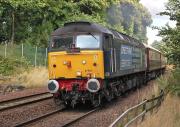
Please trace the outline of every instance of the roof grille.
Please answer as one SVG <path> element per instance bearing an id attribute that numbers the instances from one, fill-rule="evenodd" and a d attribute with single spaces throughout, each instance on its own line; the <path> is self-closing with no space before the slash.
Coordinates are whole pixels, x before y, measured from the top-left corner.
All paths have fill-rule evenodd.
<path id="1" fill-rule="evenodd" d="M 64 26 L 77 25 L 91 25 L 91 23 L 87 21 L 79 21 L 75 22 L 69 22 L 64 24 Z"/>

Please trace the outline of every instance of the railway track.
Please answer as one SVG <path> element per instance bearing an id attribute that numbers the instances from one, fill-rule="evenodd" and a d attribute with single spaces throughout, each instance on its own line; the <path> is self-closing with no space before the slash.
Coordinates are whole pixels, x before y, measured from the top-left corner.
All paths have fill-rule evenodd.
<path id="1" fill-rule="evenodd" d="M 59 109 L 45 114 L 38 117 L 36 117 L 30 120 L 26 121 L 23 122 L 15 125 L 14 127 L 21 127 L 32 123 L 47 117 L 55 114 L 65 110 L 67 108 L 61 108 L 63 109 Z"/>
<path id="2" fill-rule="evenodd" d="M 101 108 L 96 108 L 90 111 L 85 113 L 86 114 L 81 115 L 73 120 L 71 120 L 71 121 L 66 123 L 63 125 L 60 126 L 63 127 L 67 127 L 82 119 L 96 111 L 100 109 Z"/>
<path id="3" fill-rule="evenodd" d="M 52 94 L 51 94 L 48 92 L 43 92 L 45 93 L 41 93 L 27 96 L 22 97 L 9 100 L 1 101 L 0 104 L 0 111 L 3 111 L 9 109 L 14 108 L 25 105 L 41 101 L 52 98 L 53 97 Z"/>
<path id="4" fill-rule="evenodd" d="M 38 117 L 36 117 L 30 120 L 22 122 L 22 123 L 17 124 L 14 126 L 12 127 L 21 127 L 29 125 L 40 120 L 44 119 L 48 117 L 56 114 L 62 112 L 62 114 L 59 115 L 63 115 L 63 110 L 64 111 L 67 109 L 64 107 L 61 109 L 59 109 L 48 113 L 40 116 Z M 95 108 L 97 109 L 94 109 L 78 116 L 72 120 L 67 122 L 68 121 L 64 121 L 63 124 L 59 125 L 59 127 L 67 127 L 82 119 L 91 114 L 99 109 L 100 108 Z"/>

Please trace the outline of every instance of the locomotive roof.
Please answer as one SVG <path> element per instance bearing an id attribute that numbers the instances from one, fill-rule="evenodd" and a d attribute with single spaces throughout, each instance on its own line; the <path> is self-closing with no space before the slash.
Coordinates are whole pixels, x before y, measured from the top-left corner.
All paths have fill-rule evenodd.
<path id="1" fill-rule="evenodd" d="M 144 43 L 142 43 L 138 40 L 125 34 L 112 29 L 111 30 L 115 38 L 125 41 L 134 45 L 139 46 L 144 48 L 146 47 L 142 44 Z"/>
<path id="2" fill-rule="evenodd" d="M 77 22 L 73 22 L 65 23 L 64 26 L 65 27 L 59 28 L 52 33 L 52 35 L 60 35 L 70 33 L 83 32 L 87 32 L 92 33 L 90 32 L 94 33 L 92 32 L 101 33 L 105 33 L 112 34 L 112 32 L 108 29 L 102 26 L 95 23 L 92 23 L 84 21 L 79 21 Z"/>
<path id="3" fill-rule="evenodd" d="M 109 29 L 98 24 L 85 21 L 78 21 L 76 22 L 69 22 L 64 24 L 64 27 L 60 28 L 59 28 L 52 33 L 53 36 L 63 35 L 68 33 L 85 32 L 94 33 L 92 32 L 101 33 L 105 33 L 113 35 L 113 37 L 129 43 L 133 45 L 138 46 L 145 48 L 145 46 L 140 42 L 138 40 L 127 35 L 119 32 L 115 30 L 111 29 Z"/>
<path id="4" fill-rule="evenodd" d="M 157 49 L 156 49 L 153 47 L 149 45 L 145 44 L 144 45 L 145 47 L 151 49 L 160 53 L 162 53 Z"/>

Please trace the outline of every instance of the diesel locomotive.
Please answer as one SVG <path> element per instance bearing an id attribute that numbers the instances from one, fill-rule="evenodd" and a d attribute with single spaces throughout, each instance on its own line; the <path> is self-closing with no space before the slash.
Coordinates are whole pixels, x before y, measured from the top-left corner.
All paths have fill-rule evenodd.
<path id="1" fill-rule="evenodd" d="M 62 102 L 67 105 L 70 105 L 74 107 L 77 103 L 83 103 L 90 102 L 95 107 L 99 106 L 103 98 L 110 101 L 114 98 L 119 96 L 128 90 L 139 87 L 144 84 L 149 80 L 158 76 L 164 72 L 165 67 L 166 63 L 166 59 L 161 52 L 144 44 L 136 39 L 112 29 L 109 29 L 95 23 L 78 21 L 79 22 L 70 22 L 63 25 L 65 26 L 54 31 L 51 35 L 50 44 L 49 43 L 48 62 L 49 78 L 48 87 L 49 91 L 53 94 L 55 103 L 59 104 Z"/>

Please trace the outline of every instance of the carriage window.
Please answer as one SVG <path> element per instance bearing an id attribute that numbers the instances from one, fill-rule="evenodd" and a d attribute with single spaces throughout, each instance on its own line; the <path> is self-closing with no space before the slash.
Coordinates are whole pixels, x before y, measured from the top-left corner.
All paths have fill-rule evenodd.
<path id="1" fill-rule="evenodd" d="M 89 35 L 78 35 L 76 39 L 76 47 L 83 48 L 100 48 L 100 36 L 99 35 L 95 35 L 91 34 Z"/>
<path id="2" fill-rule="evenodd" d="M 52 42 L 51 47 L 53 49 L 62 49 L 60 50 L 65 49 L 66 49 L 70 47 L 73 42 L 73 37 L 55 37 Z"/>

